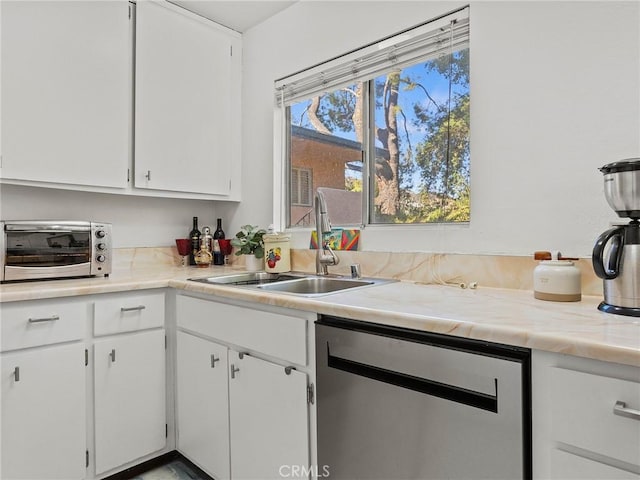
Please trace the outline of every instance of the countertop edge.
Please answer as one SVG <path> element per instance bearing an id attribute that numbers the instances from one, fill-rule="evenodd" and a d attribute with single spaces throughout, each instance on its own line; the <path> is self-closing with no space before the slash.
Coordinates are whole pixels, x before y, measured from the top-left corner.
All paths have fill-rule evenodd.
<path id="1" fill-rule="evenodd" d="M 418 313 L 410 311 L 398 311 L 375 304 L 375 298 L 364 289 L 347 296 L 341 294 L 312 298 L 263 292 L 258 290 L 191 282 L 186 280 L 193 272 L 177 271 L 168 273 L 160 271 L 149 274 L 144 278 L 133 275 L 109 279 L 101 278 L 81 279 L 82 283 L 62 279 L 59 284 L 35 282 L 7 289 L 0 287 L 0 303 L 57 298 L 162 288 L 172 288 L 189 293 L 197 293 L 241 301 L 343 317 L 376 323 L 402 327 L 515 346 L 633 366 L 640 366 L 640 322 L 625 324 L 620 320 L 612 326 L 622 328 L 621 332 L 632 332 L 633 339 L 637 338 L 638 346 L 628 346 L 595 340 L 570 329 L 563 333 L 560 325 L 553 331 L 545 331 L 544 325 L 534 329 L 528 328 L 526 323 L 505 325 L 490 321 L 486 322 L 464 320 L 462 313 L 458 319 L 453 312 L 446 316 L 423 310 Z M 495 303 L 499 302 L 500 296 L 512 296 L 516 294 L 487 288 L 485 296 Z M 461 294 L 451 290 L 441 290 L 451 297 L 450 302 L 455 302 Z M 570 306 L 559 306 L 558 309 L 571 313 Z M 384 292 L 385 285 L 375 286 L 376 292 Z M 545 316 L 545 309 L 533 313 L 540 316 Z M 512 303 L 517 306 L 521 298 L 517 297 Z M 594 296 L 588 306 L 597 301 Z M 490 318 L 493 312 L 489 311 L 485 315 Z M 600 325 L 596 322 L 592 322 L 595 329 Z M 350 299 L 359 299 L 359 305 Z M 556 311 L 545 306 L 550 313 Z M 391 285 L 401 285 L 406 282 L 399 282 Z M 221 275 L 228 272 L 222 272 L 215 272 Z M 578 309 L 578 318 L 582 312 Z"/>

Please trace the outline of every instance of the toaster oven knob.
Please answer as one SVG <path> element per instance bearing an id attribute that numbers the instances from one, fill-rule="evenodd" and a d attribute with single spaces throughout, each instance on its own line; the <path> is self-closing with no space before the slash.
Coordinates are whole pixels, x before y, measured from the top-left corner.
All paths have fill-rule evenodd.
<path id="1" fill-rule="evenodd" d="M 95 233 L 96 237 L 98 238 L 102 238 L 106 236 L 106 234 L 104 230 L 97 230 Z"/>
<path id="2" fill-rule="evenodd" d="M 104 243 L 98 243 L 96 246 L 97 250 L 102 251 L 104 251 L 106 248 L 106 244 Z"/>
<path id="3" fill-rule="evenodd" d="M 106 258 L 104 255 L 97 255 L 96 257 L 96 261 L 99 262 L 105 262 Z"/>

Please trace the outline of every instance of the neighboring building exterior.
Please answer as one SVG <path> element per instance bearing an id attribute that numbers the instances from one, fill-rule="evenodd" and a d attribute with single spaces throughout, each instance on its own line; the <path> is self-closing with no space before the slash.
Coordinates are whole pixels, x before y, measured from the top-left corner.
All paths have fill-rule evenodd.
<path id="1" fill-rule="evenodd" d="M 314 225 L 313 200 L 315 192 L 319 187 L 324 189 L 332 222 L 337 225 L 359 225 L 362 221 L 361 216 L 362 206 L 361 192 L 347 191 L 346 186 L 347 171 L 362 178 L 362 150 L 360 142 L 322 133 L 305 127 L 291 126 L 291 160 L 292 166 L 290 192 L 291 213 L 290 224 L 294 226 L 305 226 Z"/>

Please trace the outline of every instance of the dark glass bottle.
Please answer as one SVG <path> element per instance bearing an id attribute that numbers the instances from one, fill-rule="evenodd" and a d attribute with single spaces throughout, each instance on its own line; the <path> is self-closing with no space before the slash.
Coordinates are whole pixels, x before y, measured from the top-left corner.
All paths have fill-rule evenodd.
<path id="1" fill-rule="evenodd" d="M 215 231 L 213 235 L 213 239 L 225 239 L 225 234 L 222 228 L 222 219 L 218 217 L 217 222 L 217 226 Z"/>
<path id="2" fill-rule="evenodd" d="M 218 239 L 214 239 L 213 242 L 213 264 L 216 265 L 224 265 L 224 256 L 221 251 Z"/>
<path id="3" fill-rule="evenodd" d="M 195 259 L 195 255 L 196 255 L 200 248 L 200 241 L 201 233 L 198 229 L 198 217 L 193 217 L 193 227 L 189 234 L 189 238 L 191 239 L 191 247 L 192 245 L 191 251 L 189 255 L 189 265 L 196 265 Z"/>

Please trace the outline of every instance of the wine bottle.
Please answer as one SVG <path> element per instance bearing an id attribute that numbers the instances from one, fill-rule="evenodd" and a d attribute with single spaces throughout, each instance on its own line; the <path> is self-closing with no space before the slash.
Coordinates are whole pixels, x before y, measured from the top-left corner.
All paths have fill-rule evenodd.
<path id="1" fill-rule="evenodd" d="M 191 239 L 191 251 L 189 255 L 189 265 L 196 265 L 195 259 L 195 255 L 196 255 L 200 248 L 200 241 L 201 233 L 198 229 L 198 217 L 193 217 L 193 227 L 189 234 L 189 238 Z"/>
<path id="2" fill-rule="evenodd" d="M 213 239 L 225 239 L 225 234 L 222 228 L 222 219 L 218 217 L 217 222 L 217 226 L 215 231 L 213 235 Z"/>
<path id="3" fill-rule="evenodd" d="M 214 239 L 213 242 L 213 264 L 216 265 L 224 265 L 224 256 L 221 251 L 218 239 Z"/>

